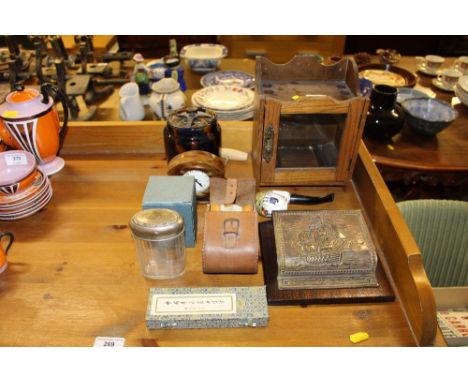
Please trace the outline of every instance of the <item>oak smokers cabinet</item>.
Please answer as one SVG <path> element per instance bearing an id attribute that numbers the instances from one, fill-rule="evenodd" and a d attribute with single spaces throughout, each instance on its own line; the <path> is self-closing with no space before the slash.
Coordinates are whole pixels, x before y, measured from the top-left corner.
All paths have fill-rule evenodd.
<path id="1" fill-rule="evenodd" d="M 344 59 L 333 65 L 324 65 L 316 61 L 314 57 L 297 56 L 285 64 L 275 64 L 263 57 L 258 57 L 256 63 L 257 95 L 255 109 L 252 152 L 255 177 L 259 185 L 343 185 L 351 178 L 366 117 L 369 101 L 359 93 L 358 69 L 353 59 Z"/>

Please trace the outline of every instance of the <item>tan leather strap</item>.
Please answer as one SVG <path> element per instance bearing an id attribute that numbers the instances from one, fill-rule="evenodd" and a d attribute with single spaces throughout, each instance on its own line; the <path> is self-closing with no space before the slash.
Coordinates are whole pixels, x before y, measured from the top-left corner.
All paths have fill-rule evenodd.
<path id="1" fill-rule="evenodd" d="M 235 202 L 237 193 L 237 179 L 233 179 L 231 178 L 226 180 L 226 185 L 224 199 L 224 204 L 232 204 Z"/>
<path id="2" fill-rule="evenodd" d="M 237 243 L 237 239 L 239 234 L 240 224 L 240 222 L 238 218 L 227 218 L 229 219 L 225 219 L 223 224 L 224 228 L 224 244 L 225 248 L 235 248 Z"/>

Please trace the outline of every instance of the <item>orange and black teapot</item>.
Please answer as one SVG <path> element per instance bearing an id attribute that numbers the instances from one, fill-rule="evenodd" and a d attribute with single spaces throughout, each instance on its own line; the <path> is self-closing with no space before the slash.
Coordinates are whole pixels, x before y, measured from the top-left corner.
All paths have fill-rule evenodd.
<path id="1" fill-rule="evenodd" d="M 48 175 L 55 174 L 63 168 L 64 160 L 57 156 L 64 142 L 67 130 L 68 116 L 69 112 L 67 104 L 67 97 L 59 88 L 46 82 L 40 87 L 40 91 L 34 88 L 25 88 L 21 85 L 17 85 L 14 91 L 7 95 L 4 102 L 0 105 L 0 138 L 9 146 L 32 153 L 36 158 L 39 169 Z M 58 114 L 54 104 L 54 96 L 58 97 L 62 105 L 64 113 L 63 122 L 61 127 Z"/>

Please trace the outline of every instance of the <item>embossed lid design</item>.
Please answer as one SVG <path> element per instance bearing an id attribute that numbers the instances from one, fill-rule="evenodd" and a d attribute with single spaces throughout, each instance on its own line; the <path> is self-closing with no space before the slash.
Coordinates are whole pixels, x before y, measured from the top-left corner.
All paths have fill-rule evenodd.
<path id="1" fill-rule="evenodd" d="M 162 240 L 172 238 L 184 232 L 184 221 L 180 214 L 173 210 L 158 208 L 153 209 L 148 209 L 137 212 L 130 220 L 130 228 L 135 236 L 142 239 L 153 240 Z"/>

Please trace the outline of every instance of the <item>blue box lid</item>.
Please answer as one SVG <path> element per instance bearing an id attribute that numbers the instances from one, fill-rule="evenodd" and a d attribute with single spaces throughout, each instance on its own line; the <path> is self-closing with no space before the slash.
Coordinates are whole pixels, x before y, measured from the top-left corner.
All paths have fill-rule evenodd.
<path id="1" fill-rule="evenodd" d="M 143 198 L 143 206 L 153 204 L 154 202 L 161 203 L 172 203 L 176 202 L 181 203 L 192 203 L 195 197 L 195 188 L 194 177 L 188 176 L 150 176 Z"/>

